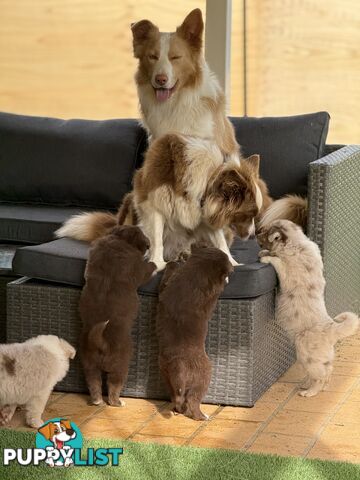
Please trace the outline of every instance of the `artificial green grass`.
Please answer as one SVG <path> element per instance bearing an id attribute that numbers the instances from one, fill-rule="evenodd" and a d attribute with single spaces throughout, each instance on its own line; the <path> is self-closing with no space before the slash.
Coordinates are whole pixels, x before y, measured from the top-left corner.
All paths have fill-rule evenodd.
<path id="1" fill-rule="evenodd" d="M 1 429 L 0 434 L 0 479 L 35 480 L 49 479 L 84 480 L 102 479 L 139 480 L 223 480 L 231 479 L 238 480 L 356 480 L 360 479 L 360 465 L 338 462 L 332 462 L 265 455 L 243 453 L 234 451 L 188 447 L 179 447 L 106 439 L 86 441 L 84 447 L 100 448 L 123 447 L 124 453 L 120 457 L 119 466 L 99 467 L 63 467 L 51 468 L 46 465 L 35 467 L 15 465 L 3 466 L 2 461 L 2 448 L 35 448 L 35 434 L 31 432 L 23 432 Z"/>

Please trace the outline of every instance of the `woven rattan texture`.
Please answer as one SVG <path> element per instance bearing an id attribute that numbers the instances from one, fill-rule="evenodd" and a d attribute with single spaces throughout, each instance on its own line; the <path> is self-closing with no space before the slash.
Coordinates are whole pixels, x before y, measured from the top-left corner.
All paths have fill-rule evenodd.
<path id="1" fill-rule="evenodd" d="M 16 250 L 17 246 L 15 245 L 0 244 L 0 343 L 5 343 L 6 339 L 6 287 L 7 283 L 16 279 L 17 277 L 11 275 L 12 267 L 12 260 Z"/>
<path id="2" fill-rule="evenodd" d="M 220 300 L 210 322 L 206 348 L 213 365 L 212 381 L 206 399 L 210 403 L 251 406 L 255 401 L 293 362 L 293 352 L 286 337 L 274 322 L 274 294 L 270 293 L 255 299 L 247 300 Z M 29 281 L 24 278 L 8 284 L 8 342 L 22 341 L 36 335 L 49 333 L 61 336 L 76 346 L 80 331 L 80 321 L 77 308 L 80 294 L 80 289 Z M 158 365 L 158 347 L 155 330 L 156 305 L 157 301 L 156 297 L 141 296 L 139 315 L 133 327 L 134 352 L 124 395 L 147 398 L 168 398 L 168 394 L 160 377 Z M 56 386 L 61 391 L 84 392 L 86 388 L 79 361 L 77 357 L 72 363 L 69 373 L 65 379 Z"/>
<path id="3" fill-rule="evenodd" d="M 6 312 L 7 308 L 6 295 L 6 287 L 9 282 L 13 281 L 17 278 L 13 276 L 2 276 L 1 274 L 0 279 L 0 343 L 5 343 L 7 335 L 6 332 L 6 326 L 7 316 Z"/>
<path id="4" fill-rule="evenodd" d="M 295 348 L 289 341 L 283 330 L 275 320 L 275 292 L 268 293 L 269 299 L 265 296 L 259 297 L 254 306 L 253 317 L 253 324 L 254 332 L 252 336 L 253 342 L 254 361 L 253 376 L 253 400 L 256 401 L 266 389 L 276 381 L 295 361 L 296 357 Z"/>
<path id="5" fill-rule="evenodd" d="M 308 229 L 309 235 L 320 247 L 323 257 L 326 282 L 326 302 L 329 313 L 335 315 L 345 310 L 352 310 L 359 313 L 360 287 L 360 146 L 350 145 L 334 152 L 310 165 L 309 192 L 309 220 Z"/>

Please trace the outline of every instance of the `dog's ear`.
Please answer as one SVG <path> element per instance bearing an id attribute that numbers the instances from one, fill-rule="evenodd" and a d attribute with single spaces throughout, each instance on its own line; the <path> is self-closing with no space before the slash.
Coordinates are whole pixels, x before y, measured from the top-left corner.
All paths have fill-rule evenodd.
<path id="1" fill-rule="evenodd" d="M 148 40 L 151 35 L 151 33 L 155 32 L 159 32 L 159 28 L 150 21 L 145 19 L 131 24 L 131 28 L 133 36 L 134 43 L 140 43 L 145 41 Z"/>
<path id="2" fill-rule="evenodd" d="M 76 352 L 75 348 L 62 338 L 59 338 L 59 340 L 61 347 L 68 357 L 68 358 L 72 359 L 75 357 L 76 353 Z"/>
<path id="3" fill-rule="evenodd" d="M 259 177 L 260 157 L 260 155 L 256 154 L 254 154 L 247 158 L 241 160 L 241 164 L 246 166 L 255 177 Z"/>
<path id="4" fill-rule="evenodd" d="M 230 169 L 225 171 L 221 176 L 220 174 L 219 183 L 219 192 L 223 199 L 229 202 L 236 203 L 240 203 L 244 200 L 247 187 L 246 182 L 236 169 Z"/>
<path id="5" fill-rule="evenodd" d="M 269 242 L 271 242 L 271 243 L 275 240 L 277 240 L 281 238 L 281 233 L 279 231 L 275 231 L 271 233 L 268 237 Z"/>
<path id="6" fill-rule="evenodd" d="M 42 434 L 45 438 L 49 440 L 51 438 L 52 434 L 51 422 L 47 424 L 38 429 L 38 432 Z"/>
<path id="7" fill-rule="evenodd" d="M 71 423 L 70 421 L 66 419 L 63 419 L 59 422 L 64 425 L 66 429 L 71 429 L 72 427 L 71 428 Z"/>
<path id="8" fill-rule="evenodd" d="M 185 40 L 190 44 L 190 46 L 196 49 L 201 49 L 202 43 L 202 36 L 204 28 L 204 23 L 202 18 L 202 14 L 201 10 L 197 8 L 191 11 L 184 20 L 182 24 L 177 29 L 177 33 Z"/>

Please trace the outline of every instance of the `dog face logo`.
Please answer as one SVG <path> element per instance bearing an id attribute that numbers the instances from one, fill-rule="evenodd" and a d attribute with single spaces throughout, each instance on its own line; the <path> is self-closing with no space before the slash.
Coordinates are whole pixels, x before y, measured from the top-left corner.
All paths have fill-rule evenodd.
<path id="1" fill-rule="evenodd" d="M 40 427 L 36 436 L 36 448 L 43 448 L 48 452 L 46 463 L 52 467 L 55 466 L 69 466 L 73 464 L 72 453 L 74 448 L 82 448 L 82 436 L 80 431 L 76 425 L 68 419 L 57 418 L 50 420 Z"/>
<path id="2" fill-rule="evenodd" d="M 47 423 L 38 430 L 45 438 L 53 443 L 54 448 L 61 449 L 66 442 L 76 437 L 76 433 L 72 427 L 69 420 L 59 420 L 61 421 L 51 422 Z"/>

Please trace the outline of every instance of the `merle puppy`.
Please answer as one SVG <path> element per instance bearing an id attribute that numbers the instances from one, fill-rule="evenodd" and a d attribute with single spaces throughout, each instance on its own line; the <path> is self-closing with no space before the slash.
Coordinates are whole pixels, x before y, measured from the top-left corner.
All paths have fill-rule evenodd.
<path id="1" fill-rule="evenodd" d="M 151 277 L 156 268 L 155 264 L 145 261 L 144 256 L 149 247 L 149 241 L 138 227 L 130 226 L 117 226 L 109 234 L 95 242 L 90 251 L 85 273 L 86 283 L 80 298 L 80 313 L 83 325 L 80 341 L 80 353 L 86 379 L 90 393 L 92 403 L 98 405 L 103 403 L 102 394 L 102 372 L 107 372 L 108 398 L 108 403 L 113 406 L 124 406 L 119 397 L 128 373 L 128 368 L 132 350 L 131 329 L 137 315 L 139 304 L 137 292 L 138 287 L 147 282 Z"/>
<path id="2" fill-rule="evenodd" d="M 205 350 L 205 343 L 208 327 L 208 322 L 214 310 L 219 296 L 223 289 L 229 273 L 233 271 L 233 267 L 225 253 L 215 247 L 195 246 L 191 248 L 192 254 L 184 264 L 169 262 L 166 267 L 160 286 L 159 301 L 157 317 L 157 333 L 159 341 L 159 363 L 161 372 L 169 389 L 175 412 L 181 413 L 196 420 L 207 420 L 207 416 L 201 412 L 200 405 L 207 391 L 211 377 L 211 364 Z"/>
<path id="3" fill-rule="evenodd" d="M 339 340 L 356 333 L 359 326 L 359 317 L 353 312 L 344 312 L 333 318 L 327 312 L 324 296 L 325 282 L 323 271 L 323 264 L 319 247 L 305 235 L 301 228 L 289 220 L 277 220 L 264 227 L 262 232 L 258 237 L 258 241 L 264 249 L 259 254 L 261 263 L 272 264 L 278 275 L 280 283 L 280 290 L 277 296 L 276 318 L 278 322 L 288 335 L 295 345 L 298 360 L 306 371 L 307 377 L 299 394 L 305 397 L 310 397 L 318 394 L 321 390 L 325 389 L 331 377 L 335 355 L 334 347 Z"/>

